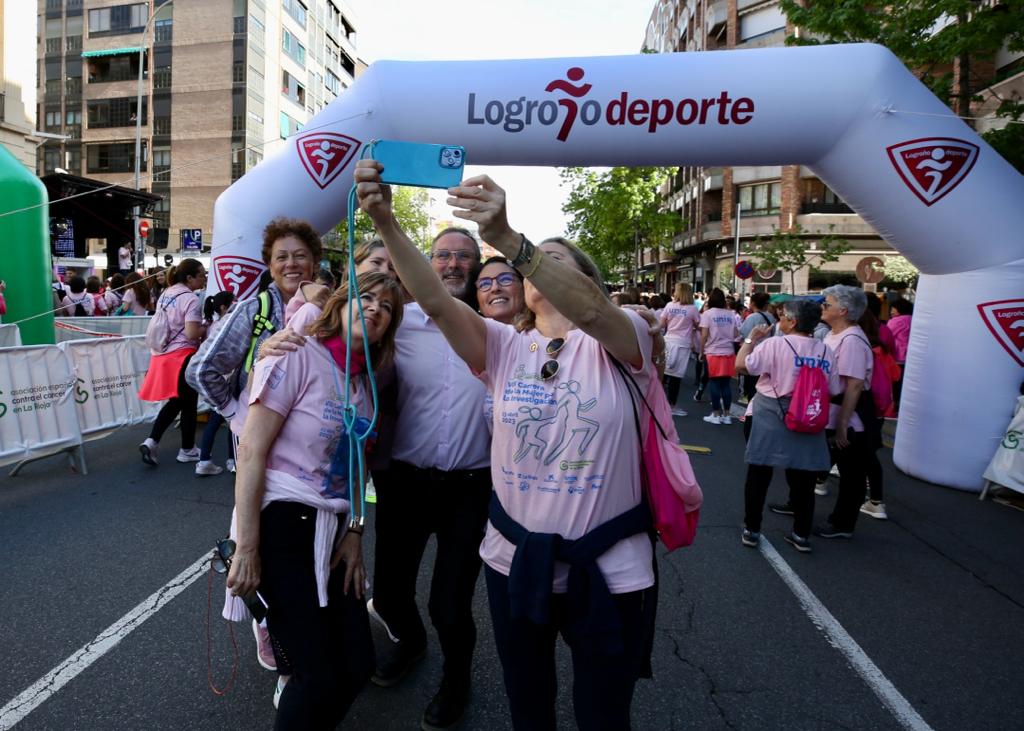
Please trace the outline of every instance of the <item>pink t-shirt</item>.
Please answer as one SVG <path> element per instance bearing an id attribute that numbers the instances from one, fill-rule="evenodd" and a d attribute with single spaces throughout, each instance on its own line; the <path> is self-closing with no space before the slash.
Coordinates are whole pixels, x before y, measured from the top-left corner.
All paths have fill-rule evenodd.
<path id="1" fill-rule="evenodd" d="M 835 363 L 835 355 L 828 346 L 811 337 L 791 335 L 779 337 L 764 338 L 745 359 L 746 370 L 752 375 L 760 376 L 755 390 L 770 398 L 789 396 L 795 388 L 800 369 L 804 366 L 820 367 L 828 379 L 830 394 L 840 393 L 842 389 Z"/>
<path id="2" fill-rule="evenodd" d="M 906 359 L 908 345 L 911 327 L 912 316 L 908 315 L 897 315 L 888 320 L 887 325 L 895 341 L 895 349 L 893 355 L 896 361 L 900 363 L 904 363 Z"/>
<path id="3" fill-rule="evenodd" d="M 665 331 L 665 336 L 677 338 L 689 344 L 695 329 L 700 323 L 700 315 L 698 309 L 693 304 L 681 304 L 672 302 L 663 309 L 660 319 L 661 324 Z"/>
<path id="4" fill-rule="evenodd" d="M 847 377 L 864 380 L 864 389 L 869 391 L 874 356 L 866 336 L 859 326 L 853 325 L 837 335 L 830 332 L 822 341 L 835 352 L 836 369 L 839 375 L 842 388 L 840 392 L 845 390 Z M 841 406 L 837 404 L 831 404 L 828 429 L 835 429 L 838 422 Z M 864 426 L 859 416 L 854 412 L 851 416 L 849 426 L 858 432 L 863 431 Z"/>
<path id="5" fill-rule="evenodd" d="M 483 320 L 487 329 L 486 372 L 480 375 L 494 395 L 493 434 L 491 461 L 493 487 L 508 515 L 531 532 L 555 533 L 572 540 L 634 507 L 640 502 L 639 448 L 628 388 L 601 343 L 579 330 L 570 331 L 558 356 L 559 371 L 545 382 L 539 375 L 544 362 L 554 359 L 544 351 L 549 340 L 535 330 L 522 333 L 495 320 Z M 612 593 L 636 591 L 653 585 L 652 550 L 648 535 L 638 534 L 619 541 L 596 561 Z M 489 566 L 508 576 L 515 548 L 489 523 L 479 554 Z M 648 324 L 632 310 L 623 310 L 634 325 L 644 360 L 642 369 L 630 370 L 643 393 L 647 390 L 652 343 Z M 555 564 L 553 591 L 566 592 L 569 565 L 559 562 Z"/>
<path id="6" fill-rule="evenodd" d="M 704 355 L 735 355 L 734 342 L 739 333 L 739 328 L 737 323 L 738 317 L 735 312 L 724 308 L 712 308 L 705 311 L 700 317 L 700 328 L 708 330 L 708 338 Z"/>
<path id="7" fill-rule="evenodd" d="M 283 356 L 268 357 L 256 362 L 249 384 L 248 405 L 259 403 L 285 417 L 280 431 L 272 444 L 266 460 L 267 469 L 282 471 L 305 483 L 324 496 L 348 498 L 346 478 L 333 482 L 328 478 L 331 460 L 342 434 L 344 399 L 339 390 L 344 388 L 344 374 L 337 369 L 328 350 L 313 337 L 309 337 L 305 346 Z M 351 400 L 360 415 L 370 417 L 370 407 L 365 396 L 364 378 L 354 378 L 351 384 Z"/>
<path id="8" fill-rule="evenodd" d="M 187 322 L 203 323 L 203 319 L 199 299 L 185 284 L 174 284 L 161 294 L 157 306 L 158 310 L 166 307 L 169 330 L 171 337 L 163 352 L 167 353 L 184 348 L 197 348 L 199 344 L 198 340 L 191 340 L 186 336 L 184 328 Z"/>

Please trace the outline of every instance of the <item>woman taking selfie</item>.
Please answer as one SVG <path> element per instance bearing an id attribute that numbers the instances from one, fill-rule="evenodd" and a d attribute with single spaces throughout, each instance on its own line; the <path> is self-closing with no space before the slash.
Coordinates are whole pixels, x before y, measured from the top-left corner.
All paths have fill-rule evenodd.
<path id="1" fill-rule="evenodd" d="M 364 340 L 369 343 L 373 367 L 388 366 L 394 354 L 394 335 L 401 318 L 401 292 L 396 282 L 384 274 L 366 273 L 356 279 L 365 317 L 365 331 L 356 311 L 352 331 L 348 333 L 349 309 L 355 306 L 347 284 L 332 293 L 321 311 L 309 303 L 296 313 L 290 325 L 307 336 L 307 346 L 257 361 L 248 386 L 248 408 L 238 449 L 233 534 L 237 544 L 227 583 L 235 597 L 253 597 L 258 590 L 267 607 L 267 628 L 292 670 L 280 698 L 275 729 L 333 729 L 341 720 L 374 669 L 373 650 L 363 593 L 365 578 L 361 546 L 362 526 L 349 527 L 349 518 L 355 509 L 347 465 L 349 446 L 343 421 L 346 403 L 352 404 L 360 417 L 371 418 L 373 409 L 364 356 Z M 352 377 L 348 394 L 344 393 L 347 342 L 350 337 Z"/>

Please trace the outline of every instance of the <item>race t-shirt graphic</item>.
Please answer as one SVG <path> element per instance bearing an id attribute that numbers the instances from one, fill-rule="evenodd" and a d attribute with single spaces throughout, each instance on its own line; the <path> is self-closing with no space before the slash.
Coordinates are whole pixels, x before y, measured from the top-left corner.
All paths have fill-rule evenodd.
<path id="1" fill-rule="evenodd" d="M 238 300 L 244 300 L 254 293 L 258 286 L 260 277 L 265 268 L 262 262 L 242 256 L 232 255 L 214 257 L 213 268 L 217 283 L 221 290 L 233 292 Z"/>
<path id="2" fill-rule="evenodd" d="M 1024 299 L 1014 299 L 977 304 L 979 312 L 988 328 L 1003 347 L 1018 364 L 1024 367 Z"/>
<path id="3" fill-rule="evenodd" d="M 333 132 L 312 132 L 296 137 L 296 146 L 301 163 L 317 185 L 322 189 L 326 188 L 342 171 L 360 146 L 360 142 L 353 138 Z"/>
<path id="4" fill-rule="evenodd" d="M 951 138 L 923 138 L 893 145 L 887 148 L 888 155 L 897 172 L 914 194 L 927 206 L 931 206 L 953 190 L 969 173 L 977 158 L 979 150 L 978 146 L 962 140 Z"/>

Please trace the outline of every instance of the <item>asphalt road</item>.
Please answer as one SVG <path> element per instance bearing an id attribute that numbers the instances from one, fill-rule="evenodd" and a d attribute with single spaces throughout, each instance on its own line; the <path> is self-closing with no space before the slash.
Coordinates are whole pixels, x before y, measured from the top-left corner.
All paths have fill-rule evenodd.
<path id="1" fill-rule="evenodd" d="M 893 469 L 889 450 L 883 456 L 890 521 L 862 517 L 854 541 L 815 540 L 812 555 L 798 554 L 782 541 L 789 519 L 767 513 L 763 530 L 772 546 L 920 719 L 899 718 L 812 619 L 763 553 L 741 546 L 743 465 L 741 425 L 713 426 L 701 422 L 706 403 L 678 421 L 683 442 L 711 447 L 712 455 L 691 457 L 706 496 L 696 545 L 660 557 L 661 589 L 653 680 L 638 684 L 633 711 L 635 729 L 1021 729 L 1024 721 L 1019 684 L 1024 645 L 1024 513 L 967 494 L 916 481 Z M 147 431 L 140 426 L 87 445 L 88 476 L 73 474 L 60 457 L 29 465 L 17 478 L 0 477 L 0 652 L 0 706 L 8 703 L 201 558 L 226 531 L 232 504 L 231 476 L 195 479 L 191 466 L 167 460 L 177 446 L 176 432 L 165 436 L 164 464 L 155 470 L 141 464 L 136 447 Z M 271 727 L 274 676 L 256 665 L 252 635 L 244 625 L 236 629 L 240 657 L 232 689 L 222 698 L 209 691 L 207 638 L 207 572 L 144 621 L 128 623 L 125 636 L 62 688 L 41 690 L 43 701 L 17 724 L 17 729 L 243 729 Z M 343 726 L 386 730 L 415 729 L 440 676 L 440 656 L 433 636 L 427 658 L 397 689 L 366 687 Z M 461 728 L 497 731 L 510 727 L 481 579 L 475 599 L 480 641 L 475 660 L 473 698 Z M 218 618 L 223 579 L 214 578 L 211 665 L 218 686 L 232 676 L 232 650 L 227 624 Z M 570 659 L 560 652 L 560 726 L 572 729 Z M 782 476 L 777 475 L 768 500 L 785 498 Z M 827 514 L 835 493 L 818 501 L 818 518 Z M 421 574 L 421 596 L 426 596 L 430 555 Z M 0 730 L 14 717 L 9 706 L 0 711 Z M 372 547 L 372 524 L 365 543 Z"/>

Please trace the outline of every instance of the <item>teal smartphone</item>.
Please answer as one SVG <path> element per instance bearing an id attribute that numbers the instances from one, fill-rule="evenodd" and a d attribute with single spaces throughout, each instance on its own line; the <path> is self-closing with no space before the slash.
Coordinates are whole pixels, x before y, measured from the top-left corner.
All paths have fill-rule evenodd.
<path id="1" fill-rule="evenodd" d="M 466 157 L 464 148 L 460 146 L 417 143 L 388 140 L 379 140 L 372 143 L 369 156 L 383 164 L 384 168 L 381 176 L 384 183 L 409 186 L 446 189 L 458 185 L 462 180 Z"/>

